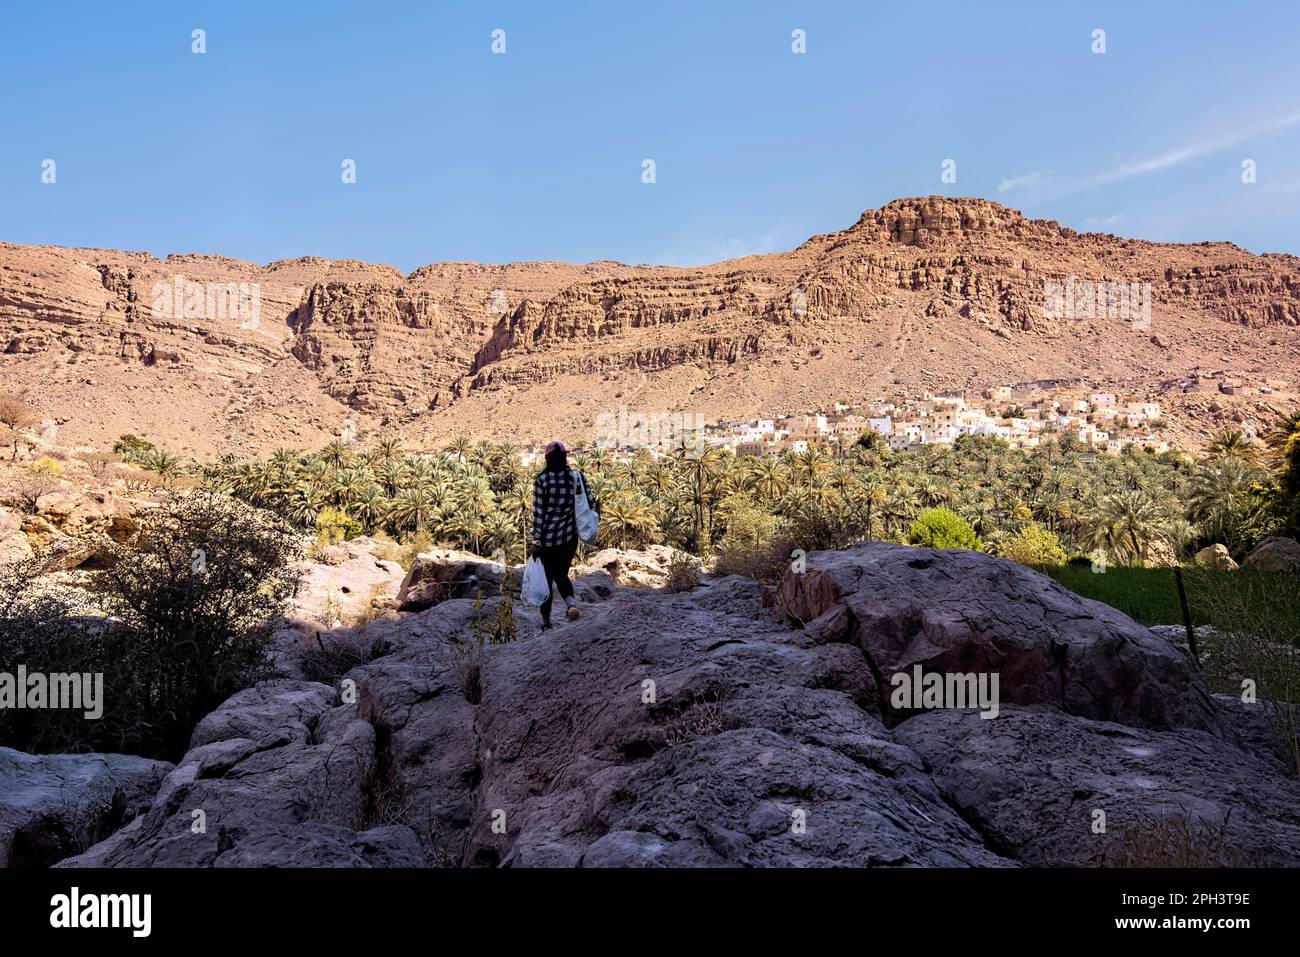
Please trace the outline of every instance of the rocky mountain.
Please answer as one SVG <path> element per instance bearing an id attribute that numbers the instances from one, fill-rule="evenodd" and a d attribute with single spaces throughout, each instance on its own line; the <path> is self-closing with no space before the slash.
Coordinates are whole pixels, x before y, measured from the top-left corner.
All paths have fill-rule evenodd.
<path id="1" fill-rule="evenodd" d="M 1168 862 L 1171 852 L 1197 865 L 1294 866 L 1300 858 L 1299 784 L 1281 760 L 1262 705 L 1210 693 L 1187 646 L 1014 562 L 977 553 L 864 542 L 845 552 L 815 552 L 775 588 L 737 577 L 711 577 L 686 594 L 624 583 L 624 567 L 645 575 L 659 556 L 609 551 L 579 572 L 583 618 L 539 635 L 535 611 L 516 604 L 518 640 L 481 646 L 475 639 L 478 616 L 495 617 L 502 569 L 481 575 L 486 601 L 424 585 L 461 581 L 483 561 L 467 555 L 421 556 L 382 618 L 354 627 L 280 632 L 282 663 L 291 675 L 321 649 L 349 647 L 353 656 L 329 683 L 302 672 L 239 692 L 200 722 L 176 766 L 103 755 L 36 757 L 0 751 L 0 785 L 20 780 L 19 798 L 0 786 L 0 862 L 94 867 L 207 866 L 1112 866 Z M 999 676 L 994 710 L 954 705 L 918 709 L 896 702 L 897 674 Z M 66 780 L 87 780 L 85 800 L 68 800 Z M 336 570 L 366 558 L 351 550 L 332 558 Z"/>
<path id="2" fill-rule="evenodd" d="M 345 432 L 394 432 L 419 444 L 456 434 L 512 440 L 590 435 L 599 414 L 619 409 L 696 412 L 713 419 L 826 408 L 836 401 L 1038 380 L 1079 379 L 1094 387 L 1155 397 L 1166 405 L 1176 439 L 1194 439 L 1223 424 L 1278 412 L 1266 394 L 1224 396 L 1184 390 L 1186 380 L 1224 376 L 1250 384 L 1300 381 L 1300 258 L 1280 254 L 1252 255 L 1229 243 L 1160 244 L 1064 228 L 983 199 L 897 199 L 839 232 L 813 237 L 795 250 L 690 268 L 593 263 L 433 264 L 406 276 L 387 266 L 307 258 L 260 266 L 216 256 L 172 255 L 163 260 L 141 253 L 0 244 L 0 373 L 6 386 L 26 386 L 67 441 L 99 445 L 128 430 L 202 458 L 218 452 L 258 453 L 280 446 L 313 447 Z M 1072 279 L 1143 291 L 1149 314 L 1062 308 L 1052 292 Z"/>

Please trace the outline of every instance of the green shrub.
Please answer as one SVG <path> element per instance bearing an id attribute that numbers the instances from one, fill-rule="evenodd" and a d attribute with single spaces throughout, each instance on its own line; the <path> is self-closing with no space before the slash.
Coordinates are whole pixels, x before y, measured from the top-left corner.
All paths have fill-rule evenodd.
<path id="1" fill-rule="evenodd" d="M 934 548 L 980 550 L 982 546 L 980 541 L 969 523 L 951 510 L 940 507 L 929 509 L 921 513 L 909 528 L 908 539 L 911 544 Z"/>
<path id="2" fill-rule="evenodd" d="M 352 539 L 362 534 L 364 528 L 344 510 L 326 506 L 317 516 L 315 523 L 318 530 L 317 543 L 324 546 Z"/>
<path id="3" fill-rule="evenodd" d="M 663 587 L 665 591 L 676 593 L 690 591 L 699 585 L 698 565 L 697 560 L 688 553 L 684 551 L 677 550 L 670 561 L 667 570 L 667 576 Z"/>
<path id="4" fill-rule="evenodd" d="M 51 709 L 0 712 L 0 744 L 30 751 L 111 751 L 174 760 L 185 751 L 194 724 L 232 694 L 270 675 L 269 625 L 285 612 L 296 583 L 297 534 L 273 516 L 213 492 L 179 494 L 141 516 L 141 533 L 129 543 L 113 546 L 110 566 L 98 574 L 98 592 L 87 601 L 52 591 L 35 576 L 13 566 L 0 572 L 0 662 L 26 665 L 28 672 L 103 674 L 103 716 L 97 720 L 84 720 L 81 712 Z"/>
<path id="5" fill-rule="evenodd" d="M 1058 538 L 1055 534 L 1039 525 L 1031 523 L 1024 526 L 1001 545 L 998 552 L 1001 556 L 1026 565 L 1037 566 L 1057 566 L 1066 565 L 1067 555 Z"/>
<path id="6" fill-rule="evenodd" d="M 23 665 L 28 674 L 102 674 L 122 649 L 120 629 L 104 619 L 98 607 L 82 592 L 54 587 L 40 577 L 41 561 L 39 557 L 0 566 L 0 670 L 12 675 Z M 34 753 L 96 750 L 94 734 L 103 720 L 86 720 L 83 710 L 46 708 L 40 709 L 17 709 L 9 706 L 0 708 L 0 745 Z"/>
<path id="7" fill-rule="evenodd" d="M 757 579 L 768 579 L 774 577 L 774 566 L 783 566 L 784 562 L 776 552 L 776 541 L 779 525 L 777 518 L 768 511 L 759 507 L 746 498 L 736 495 L 737 502 L 729 502 L 725 513 L 726 529 L 721 541 L 714 570 L 721 575 L 739 574 Z"/>
<path id="8" fill-rule="evenodd" d="M 128 433 L 121 436 L 113 447 L 113 452 L 124 461 L 134 464 L 139 464 L 143 457 L 154 452 L 156 448 L 151 442 Z"/>

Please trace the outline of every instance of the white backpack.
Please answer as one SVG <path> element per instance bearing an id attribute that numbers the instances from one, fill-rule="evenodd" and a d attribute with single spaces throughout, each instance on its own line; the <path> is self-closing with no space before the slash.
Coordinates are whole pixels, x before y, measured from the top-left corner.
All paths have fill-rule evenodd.
<path id="1" fill-rule="evenodd" d="M 577 529 L 580 539 L 587 544 L 595 544 L 598 534 L 599 513 L 591 508 L 587 500 L 585 484 L 581 474 L 576 470 L 570 470 L 574 482 L 575 500 L 574 504 Z"/>

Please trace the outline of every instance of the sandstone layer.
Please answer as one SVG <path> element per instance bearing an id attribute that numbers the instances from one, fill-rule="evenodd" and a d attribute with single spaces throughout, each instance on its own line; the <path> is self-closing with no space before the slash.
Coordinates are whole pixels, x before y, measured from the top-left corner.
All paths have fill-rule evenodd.
<path id="1" fill-rule="evenodd" d="M 1218 427 L 1281 412 L 1300 375 L 1300 259 L 1284 254 L 1253 255 L 1229 243 L 1161 244 L 1069 229 L 984 200 L 932 197 L 895 200 L 838 232 L 813 237 L 795 250 L 688 268 L 592 263 L 432 264 L 405 276 L 389 266 L 309 258 L 258 265 L 226 258 L 0 244 L 0 375 L 6 388 L 29 386 L 42 414 L 73 441 L 96 445 L 130 431 L 196 456 L 314 447 L 341 435 L 386 432 L 423 444 L 456 435 L 517 440 L 589 436 L 601 412 L 681 410 L 717 419 L 827 408 L 836 401 L 1045 380 L 1078 380 L 1091 387 L 1158 399 L 1165 405 L 1175 438 L 1192 442 Z M 1070 279 L 1150 287 L 1150 317 L 1054 316 L 1045 290 Z M 244 284 L 259 291 L 256 322 L 214 300 L 168 295 L 192 282 L 208 294 Z M 1185 391 L 1188 380 L 1244 382 L 1246 395 Z M 1249 394 L 1251 388 L 1271 381 L 1285 388 Z"/>

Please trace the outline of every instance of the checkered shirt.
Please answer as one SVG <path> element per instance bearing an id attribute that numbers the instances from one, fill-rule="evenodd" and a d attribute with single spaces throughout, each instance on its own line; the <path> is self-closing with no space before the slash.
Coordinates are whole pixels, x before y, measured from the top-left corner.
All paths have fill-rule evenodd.
<path id="1" fill-rule="evenodd" d="M 556 472 L 547 470 L 539 474 L 534 482 L 532 539 L 544 547 L 554 547 L 570 543 L 578 537 L 575 512 L 575 497 L 571 470 Z M 584 474 L 578 472 L 586 494 L 587 502 L 594 511 L 597 507 Z"/>

